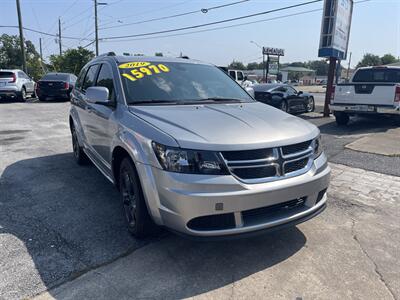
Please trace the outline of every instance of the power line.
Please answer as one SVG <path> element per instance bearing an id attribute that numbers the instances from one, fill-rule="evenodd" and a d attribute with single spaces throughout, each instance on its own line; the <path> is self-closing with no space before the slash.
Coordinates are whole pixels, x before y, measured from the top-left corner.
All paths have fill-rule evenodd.
<path id="1" fill-rule="evenodd" d="M 38 30 L 25 27 L 23 27 L 23 29 L 29 31 L 45 35 L 54 37 L 58 37 L 58 35 L 54 34 L 52 34 Z M 16 25 L 0 25 L 0 28 L 18 28 L 18 26 Z M 70 39 L 77 40 L 81 40 L 83 39 L 79 37 L 63 36 L 63 39 Z M 88 40 L 90 39 L 85 39 Z"/>
<path id="2" fill-rule="evenodd" d="M 167 30 L 145 33 L 131 35 L 115 36 L 105 37 L 101 40 L 111 40 L 125 38 L 136 37 L 147 36 L 165 33 L 181 31 L 191 29 L 197 28 L 214 25 L 239 20 L 248 18 L 268 14 L 294 8 L 303 6 L 323 1 L 321 0 L 314 0 L 310 1 L 293 5 L 288 6 L 270 10 L 257 13 L 243 16 L 216 21 L 208 23 L 201 24 L 184 27 Z"/>
<path id="3" fill-rule="evenodd" d="M 129 26 L 133 25 L 146 23 L 156 21 L 174 18 L 193 14 L 201 12 L 206 13 L 211 10 L 222 8 L 234 5 L 241 4 L 241 3 L 251 1 L 249 0 L 241 0 L 235 2 L 216 6 L 207 8 L 205 8 L 198 10 L 194 10 L 178 14 L 171 15 L 162 17 L 145 20 L 129 23 L 124 24 L 105 27 L 101 27 L 98 29 L 107 29 L 121 27 Z"/>
<path id="4" fill-rule="evenodd" d="M 222 26 L 214 28 L 200 30 L 174 34 L 164 35 L 160 36 L 150 37 L 137 38 L 113 41 L 109 41 L 105 40 L 104 42 L 124 42 L 140 40 L 144 40 L 162 38 L 180 36 L 206 32 L 219 30 L 224 29 L 249 25 L 259 23 L 276 20 L 290 17 L 295 16 L 321 11 L 324 10 L 321 8 L 317 8 L 319 9 L 315 9 L 301 12 L 283 15 L 271 18 L 248 22 L 230 25 L 226 26 Z M 366 2 L 373 1 L 371 0 L 362 0 L 360 1 L 354 2 L 354 4 L 360 4 Z"/>

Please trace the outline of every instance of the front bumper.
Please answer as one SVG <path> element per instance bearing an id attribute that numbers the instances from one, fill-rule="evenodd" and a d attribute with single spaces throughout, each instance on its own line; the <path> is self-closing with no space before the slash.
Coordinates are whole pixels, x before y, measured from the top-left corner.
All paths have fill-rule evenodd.
<path id="1" fill-rule="evenodd" d="M 295 224 L 306 220 L 322 211 L 326 205 L 326 191 L 328 187 L 330 178 L 330 171 L 326 157 L 323 153 L 318 159 L 314 160 L 312 168 L 305 174 L 294 177 L 266 183 L 246 184 L 229 175 L 225 176 L 195 175 L 172 173 L 147 165 L 138 162 L 137 166 L 149 211 L 156 223 L 183 234 L 198 237 L 234 236 L 273 228 L 287 224 Z"/>
<path id="2" fill-rule="evenodd" d="M 358 105 L 354 105 L 333 104 L 329 106 L 332 112 L 333 111 L 337 111 L 349 113 L 360 114 L 387 114 L 400 115 L 400 106 L 385 106 L 367 105 L 363 105 L 367 108 L 363 110 L 358 110 L 354 108 Z"/>

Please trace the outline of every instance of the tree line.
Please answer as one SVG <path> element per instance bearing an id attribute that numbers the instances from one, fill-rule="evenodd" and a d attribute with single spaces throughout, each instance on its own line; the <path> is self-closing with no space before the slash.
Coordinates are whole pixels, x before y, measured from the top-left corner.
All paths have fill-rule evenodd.
<path id="1" fill-rule="evenodd" d="M 318 76 L 327 76 L 328 70 L 329 65 L 325 59 L 318 60 L 313 60 L 305 62 L 297 62 L 280 64 L 280 69 L 287 67 L 303 67 L 308 69 L 315 70 L 315 74 Z M 356 68 L 370 66 L 385 65 L 395 63 L 400 61 L 400 60 L 391 54 L 386 54 L 380 57 L 380 56 L 369 53 L 366 53 L 361 60 L 357 63 Z M 263 69 L 263 62 L 251 62 L 246 65 L 239 61 L 233 61 L 228 66 L 229 69 L 252 70 L 259 69 Z"/>

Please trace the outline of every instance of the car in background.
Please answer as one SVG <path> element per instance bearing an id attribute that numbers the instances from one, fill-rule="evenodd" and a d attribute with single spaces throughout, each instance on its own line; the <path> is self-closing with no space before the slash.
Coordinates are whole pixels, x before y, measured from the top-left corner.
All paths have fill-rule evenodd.
<path id="1" fill-rule="evenodd" d="M 70 100 L 70 96 L 71 92 L 75 85 L 77 78 L 74 74 L 66 73 L 48 73 L 42 77 L 37 83 L 36 88 L 36 93 L 40 101 L 45 101 L 49 99 L 53 99 L 57 100 L 59 99 Z"/>
<path id="2" fill-rule="evenodd" d="M 35 97 L 35 83 L 26 73 L 21 70 L 15 69 L 0 69 L 0 99 L 4 99 L 8 98 L 17 99 L 20 101 L 25 102 L 28 96 Z"/>
<path id="3" fill-rule="evenodd" d="M 315 103 L 314 98 L 311 94 L 299 91 L 287 84 L 262 84 L 251 87 L 254 89 L 254 96 L 257 101 L 273 106 L 282 110 L 289 113 L 299 113 L 310 112 L 314 111 L 315 107 Z"/>
<path id="4" fill-rule="evenodd" d="M 331 98 L 330 108 L 333 112 L 336 119 L 336 123 L 341 126 L 348 124 L 351 116 L 358 115 L 369 115 L 382 114 L 390 116 L 400 116 L 400 67 L 377 66 L 373 67 L 365 67 L 357 69 L 349 83 L 337 84 L 334 88 Z"/>

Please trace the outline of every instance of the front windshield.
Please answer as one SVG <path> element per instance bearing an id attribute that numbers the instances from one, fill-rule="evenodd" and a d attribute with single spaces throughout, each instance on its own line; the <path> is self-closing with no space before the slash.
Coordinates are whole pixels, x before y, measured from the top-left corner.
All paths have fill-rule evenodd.
<path id="1" fill-rule="evenodd" d="M 126 99 L 128 104 L 152 102 L 169 102 L 178 103 L 205 101 L 253 101 L 251 97 L 234 81 L 226 74 L 216 67 L 208 65 L 180 62 L 149 62 L 132 62 L 120 64 L 119 68 L 125 92 Z"/>

